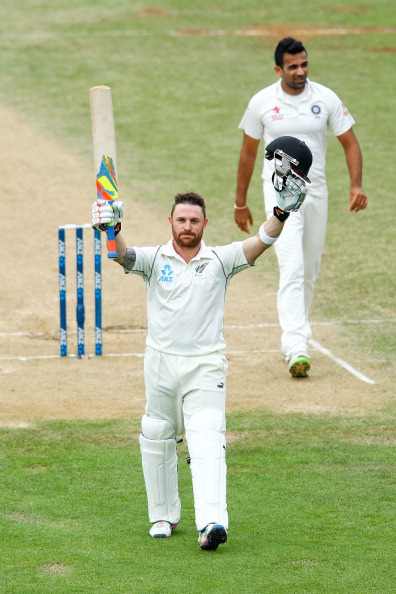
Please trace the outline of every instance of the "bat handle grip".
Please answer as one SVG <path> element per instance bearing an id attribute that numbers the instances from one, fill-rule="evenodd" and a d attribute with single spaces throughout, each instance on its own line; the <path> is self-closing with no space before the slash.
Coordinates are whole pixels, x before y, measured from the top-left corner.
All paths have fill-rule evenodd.
<path id="1" fill-rule="evenodd" d="M 118 258 L 118 254 L 116 248 L 116 242 L 114 228 L 114 223 L 110 223 L 108 224 L 107 225 L 107 244 L 108 250 L 107 257 L 111 259 L 114 258 Z M 113 201 L 109 201 L 111 205 Z"/>

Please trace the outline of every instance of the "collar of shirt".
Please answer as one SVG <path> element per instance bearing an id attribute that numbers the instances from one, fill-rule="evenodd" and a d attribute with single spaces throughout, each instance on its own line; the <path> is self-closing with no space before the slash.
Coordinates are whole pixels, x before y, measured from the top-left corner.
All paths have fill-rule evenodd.
<path id="1" fill-rule="evenodd" d="M 204 258 L 208 258 L 213 259 L 213 253 L 211 249 L 207 247 L 203 240 L 201 240 L 201 244 L 199 252 L 196 255 L 191 261 L 195 261 Z M 173 246 L 173 239 L 170 239 L 163 249 L 163 254 L 169 257 L 173 257 L 180 260 L 184 262 L 183 258 L 176 252 Z"/>

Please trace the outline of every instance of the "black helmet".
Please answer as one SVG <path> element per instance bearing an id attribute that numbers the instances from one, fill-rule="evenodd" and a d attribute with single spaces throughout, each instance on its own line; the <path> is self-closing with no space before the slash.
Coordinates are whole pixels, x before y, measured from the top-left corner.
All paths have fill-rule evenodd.
<path id="1" fill-rule="evenodd" d="M 290 167 L 306 181 L 310 184 L 310 181 L 307 175 L 312 164 L 312 155 L 311 151 L 304 141 L 302 141 L 292 136 L 283 136 L 275 139 L 266 146 L 265 153 L 265 158 L 271 161 L 274 157 L 275 151 L 280 151 L 290 158 Z"/>

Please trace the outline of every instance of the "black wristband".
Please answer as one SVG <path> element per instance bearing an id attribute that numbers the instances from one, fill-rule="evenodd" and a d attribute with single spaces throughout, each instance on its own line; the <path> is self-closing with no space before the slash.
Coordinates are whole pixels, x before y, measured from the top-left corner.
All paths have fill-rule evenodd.
<path id="1" fill-rule="evenodd" d="M 114 235 L 116 236 L 121 230 L 121 221 L 118 221 L 116 225 L 114 227 Z M 108 225 L 104 224 L 100 224 L 99 227 L 100 230 L 106 232 L 107 234 L 108 229 Z"/>
<path id="2" fill-rule="evenodd" d="M 290 213 L 286 211 L 284 211 L 278 207 L 274 207 L 273 212 L 274 216 L 281 222 L 284 222 L 289 217 Z"/>

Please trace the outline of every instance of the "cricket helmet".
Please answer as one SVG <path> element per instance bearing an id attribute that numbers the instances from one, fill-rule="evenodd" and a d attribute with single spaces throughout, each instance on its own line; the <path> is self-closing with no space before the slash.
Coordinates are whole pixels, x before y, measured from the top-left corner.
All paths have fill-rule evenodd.
<path id="1" fill-rule="evenodd" d="M 288 163 L 290 169 L 307 182 L 311 183 L 307 176 L 312 163 L 312 155 L 311 151 L 304 141 L 302 141 L 292 136 L 283 136 L 275 139 L 266 146 L 265 153 L 265 159 L 272 160 L 276 156 L 278 161 L 284 166 Z M 283 172 L 287 174 L 287 171 Z"/>

